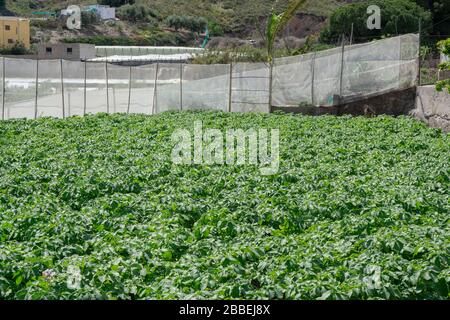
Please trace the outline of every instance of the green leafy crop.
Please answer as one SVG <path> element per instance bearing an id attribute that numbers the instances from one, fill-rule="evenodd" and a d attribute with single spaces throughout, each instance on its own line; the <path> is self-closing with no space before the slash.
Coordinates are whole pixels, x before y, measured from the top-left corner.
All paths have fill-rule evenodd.
<path id="1" fill-rule="evenodd" d="M 407 117 L 393 118 L 310 117 L 275 114 L 233 114 L 217 112 L 173 112 L 152 116 L 100 115 L 64 119 L 13 120 L 0 122 L 0 299 L 171 299 L 182 298 L 210 299 L 217 298 L 257 299 L 448 299 L 450 278 L 449 169 L 450 141 L 448 135 Z M 280 128 L 281 164 L 278 175 L 263 177 L 255 166 L 177 166 L 171 163 L 171 133 L 178 128 L 192 129 L 195 120 L 203 120 L 204 128 Z M 79 288 L 69 287 L 74 267 L 80 274 Z"/>

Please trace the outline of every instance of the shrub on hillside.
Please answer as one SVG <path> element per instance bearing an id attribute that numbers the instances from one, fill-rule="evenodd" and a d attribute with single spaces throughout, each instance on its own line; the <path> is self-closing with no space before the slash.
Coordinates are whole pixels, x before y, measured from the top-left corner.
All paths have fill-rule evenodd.
<path id="1" fill-rule="evenodd" d="M 95 12 L 91 12 L 83 11 L 81 14 L 82 21 L 82 25 L 84 26 L 88 26 L 98 24 L 100 21 L 99 17 Z"/>
<path id="2" fill-rule="evenodd" d="M 208 24 L 208 22 L 205 18 L 201 17 L 182 16 L 174 15 L 168 16 L 165 21 L 165 24 L 170 27 L 175 29 L 177 31 L 180 29 L 185 29 L 190 31 L 200 33 L 198 32 L 203 32 Z"/>
<path id="3" fill-rule="evenodd" d="M 224 31 L 221 25 L 214 21 L 209 21 L 208 23 L 208 27 L 210 35 L 213 36 L 222 36 L 224 35 Z"/>
<path id="4" fill-rule="evenodd" d="M 133 22 L 151 22 L 155 20 L 158 16 L 157 12 L 156 12 L 149 8 L 143 5 L 139 5 L 135 4 L 131 5 L 127 4 L 119 8 L 117 12 L 117 16 L 122 20 Z"/>
<path id="5" fill-rule="evenodd" d="M 354 37 L 357 41 L 361 37 L 364 41 L 385 36 L 418 32 L 419 26 L 419 20 L 421 20 L 423 29 L 428 28 L 431 24 L 431 13 L 413 2 L 409 0 L 372 0 L 369 2 L 364 2 L 347 5 L 340 7 L 331 15 L 329 26 L 324 29 L 321 34 L 321 40 L 328 43 L 335 42 L 343 34 L 350 35 L 352 23 L 354 24 Z M 369 17 L 367 11 L 368 5 L 378 5 L 381 9 L 381 30 L 369 30 L 367 27 L 367 21 Z"/>
<path id="6" fill-rule="evenodd" d="M 186 41 L 178 35 L 172 33 L 162 32 L 151 33 L 149 36 L 136 37 L 114 36 L 106 36 L 100 35 L 88 37 L 78 37 L 64 38 L 62 42 L 69 43 L 82 43 L 93 44 L 99 46 L 166 46 L 185 45 Z"/>
<path id="7" fill-rule="evenodd" d="M 25 47 L 23 43 L 19 42 L 17 42 L 11 47 L 9 47 L 0 49 L 0 54 L 5 55 L 25 55 L 30 53 L 30 51 Z"/>

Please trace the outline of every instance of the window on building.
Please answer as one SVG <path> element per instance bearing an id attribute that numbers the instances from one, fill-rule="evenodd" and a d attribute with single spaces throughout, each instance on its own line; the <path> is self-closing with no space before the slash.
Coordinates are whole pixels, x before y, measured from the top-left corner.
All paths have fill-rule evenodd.
<path id="1" fill-rule="evenodd" d="M 73 53 L 73 48 L 67 48 L 67 54 L 70 55 Z"/>
<path id="2" fill-rule="evenodd" d="M 13 39 L 8 39 L 8 43 L 11 44 L 15 43 L 14 42 Z"/>
<path id="3" fill-rule="evenodd" d="M 46 47 L 46 53 L 52 53 L 52 48 L 50 47 Z"/>
<path id="4" fill-rule="evenodd" d="M 10 29 L 10 25 L 5 25 L 5 30 L 9 31 Z"/>

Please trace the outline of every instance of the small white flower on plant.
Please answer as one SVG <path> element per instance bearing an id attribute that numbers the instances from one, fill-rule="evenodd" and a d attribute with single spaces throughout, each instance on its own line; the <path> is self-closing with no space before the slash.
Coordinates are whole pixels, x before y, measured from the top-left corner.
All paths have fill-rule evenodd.
<path id="1" fill-rule="evenodd" d="M 42 272 L 42 276 L 47 279 L 50 279 L 56 276 L 56 272 L 52 269 L 47 269 Z"/>

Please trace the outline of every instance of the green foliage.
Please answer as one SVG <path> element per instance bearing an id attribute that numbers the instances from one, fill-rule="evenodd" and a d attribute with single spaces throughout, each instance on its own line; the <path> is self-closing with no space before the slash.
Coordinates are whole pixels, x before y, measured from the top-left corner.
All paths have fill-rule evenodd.
<path id="1" fill-rule="evenodd" d="M 0 50 L 0 54 L 5 55 L 23 55 L 30 54 L 29 50 L 25 47 L 23 43 L 19 42 L 16 42 L 10 47 L 1 48 Z"/>
<path id="2" fill-rule="evenodd" d="M 152 32 L 147 36 L 128 37 L 124 36 L 105 36 L 101 35 L 86 37 L 72 37 L 64 38 L 62 42 L 69 43 L 85 43 L 92 44 L 100 46 L 104 45 L 113 46 L 177 46 L 186 44 L 186 40 L 182 38 L 176 34 L 159 31 L 154 31 L 156 32 Z"/>
<path id="3" fill-rule="evenodd" d="M 99 16 L 94 12 L 90 12 L 82 11 L 81 15 L 82 21 L 82 25 L 85 26 L 89 26 L 98 24 L 100 21 Z"/>
<path id="4" fill-rule="evenodd" d="M 449 39 L 439 42 L 439 47 L 442 53 L 448 57 L 450 57 L 450 37 Z M 440 91 L 444 90 L 446 88 L 450 94 L 450 79 L 446 79 L 448 80 L 439 81 L 436 86 L 437 90 Z M 439 66 L 440 70 L 450 70 L 450 62 L 444 62 Z"/>
<path id="5" fill-rule="evenodd" d="M 393 118 L 311 117 L 275 114 L 203 112 L 171 112 L 153 116 L 99 115 L 64 119 L 13 120 L 0 122 L 0 298 L 5 299 L 256 299 L 449 299 L 450 251 L 448 214 L 450 210 L 448 156 L 450 152 L 450 136 L 407 117 Z M 193 130 L 193 122 L 202 119 L 205 128 L 229 129 L 280 128 L 280 172 L 273 176 L 261 176 L 256 166 L 176 166 L 171 163 L 171 134 L 178 128 Z M 73 267 L 80 269 L 80 289 L 67 289 Z"/>
<path id="6" fill-rule="evenodd" d="M 208 25 L 208 21 L 203 17 L 181 16 L 176 15 L 172 15 L 167 17 L 165 21 L 166 25 L 173 28 L 177 31 L 181 29 L 185 29 L 190 31 L 199 33 L 205 31 L 206 26 Z"/>
<path id="7" fill-rule="evenodd" d="M 231 49 L 224 49 L 217 51 L 213 51 L 209 50 L 202 54 L 195 56 L 191 63 L 196 64 L 228 64 L 232 62 L 267 62 L 267 55 L 265 51 L 261 49 L 255 48 L 251 46 L 242 46 L 237 48 Z"/>
<path id="8" fill-rule="evenodd" d="M 224 31 L 221 25 L 219 24 L 215 21 L 208 21 L 208 29 L 211 36 L 222 36 L 224 35 Z"/>
<path id="9" fill-rule="evenodd" d="M 329 26 L 322 31 L 321 36 L 322 41 L 330 43 L 335 43 L 342 34 L 350 35 L 352 22 L 354 25 L 354 37 L 357 41 L 359 37 L 363 43 L 372 39 L 399 34 L 413 33 L 417 33 L 419 29 L 419 20 L 421 20 L 423 29 L 429 28 L 431 24 L 431 13 L 409 0 L 374 0 L 369 2 L 360 2 L 340 7 L 331 15 Z M 370 5 L 378 5 L 381 9 L 381 30 L 369 30 L 367 27 L 367 20 L 369 16 L 366 9 Z"/>
<path id="10" fill-rule="evenodd" d="M 224 34 L 230 34 L 240 36 L 248 36 L 255 31 L 262 18 L 268 17 L 274 2 L 269 0 L 247 0 L 243 1 L 231 0 L 214 1 L 208 0 L 179 0 L 175 1 L 161 0 L 140 0 L 135 2 L 159 13 L 158 25 L 163 28 L 163 24 L 166 18 L 171 15 L 186 16 L 201 16 L 205 18 L 209 21 L 215 21 L 220 28 L 215 29 L 218 33 L 212 35 L 221 35 L 220 29 L 222 29 Z M 7 8 L 16 15 L 21 16 L 31 16 L 32 11 L 58 11 L 64 7 L 64 3 L 68 3 L 67 1 L 55 0 L 35 1 L 37 0 L 7 0 Z M 304 12 L 310 13 L 323 16 L 328 16 L 338 5 L 342 4 L 341 0 L 307 0 L 307 6 L 305 6 Z M 275 7 L 277 12 L 280 12 L 286 8 L 288 0 L 278 0 Z M 77 0 L 74 4 L 87 5 L 93 4 L 97 1 L 89 0 Z M 113 5 L 126 5 L 126 1 L 120 1 L 120 3 Z"/>
<path id="11" fill-rule="evenodd" d="M 446 0 L 436 0 L 432 1 L 426 0 L 414 0 L 417 4 L 428 10 L 432 13 L 432 19 L 433 25 L 431 30 L 433 34 L 440 35 L 448 35 L 448 31 L 450 30 L 450 20 L 447 19 L 450 15 L 450 1 Z"/>
<path id="12" fill-rule="evenodd" d="M 121 7 L 117 10 L 117 16 L 122 20 L 134 22 L 154 22 L 158 17 L 158 13 L 148 7 L 143 5 L 134 4 L 132 5 L 125 5 Z"/>
<path id="13" fill-rule="evenodd" d="M 198 55 L 193 59 L 191 63 L 196 64 L 226 64 L 240 62 L 267 62 L 268 60 L 266 49 L 261 48 L 257 48 L 248 45 L 246 46 L 242 46 L 230 49 L 212 50 L 208 50 L 200 55 Z M 305 54 L 310 52 L 326 50 L 334 47 L 334 46 L 325 44 L 317 43 L 313 37 L 309 37 L 303 47 L 294 50 L 286 49 L 274 49 L 273 58 L 292 56 Z"/>
<path id="14" fill-rule="evenodd" d="M 268 61 L 272 63 L 273 57 L 275 40 L 279 32 L 282 31 L 298 10 L 305 4 L 306 0 L 291 0 L 287 8 L 280 14 L 275 13 L 274 9 L 269 17 L 266 30 L 266 37 L 267 51 Z"/>

